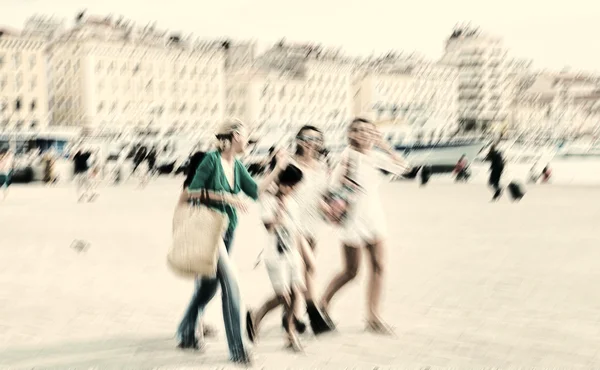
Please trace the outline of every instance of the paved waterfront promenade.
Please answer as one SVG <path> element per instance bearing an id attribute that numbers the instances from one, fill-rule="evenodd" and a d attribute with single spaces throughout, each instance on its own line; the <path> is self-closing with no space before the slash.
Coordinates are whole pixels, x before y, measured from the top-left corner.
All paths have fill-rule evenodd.
<path id="1" fill-rule="evenodd" d="M 262 340 L 255 350 L 258 368 L 272 369 L 417 368 L 600 368 L 600 231 L 600 188 L 551 185 L 532 187 L 520 205 L 504 199 L 499 204 L 489 204 L 490 192 L 480 185 L 433 184 L 421 190 L 414 182 L 383 185 L 392 237 L 389 243 L 385 316 L 396 329 L 397 338 L 383 338 L 363 333 L 365 265 L 356 284 L 346 289 L 332 305 L 332 316 L 339 324 L 339 332 L 319 339 L 305 335 L 306 357 L 284 352 L 278 313 L 265 322 Z M 218 337 L 211 340 L 205 354 L 175 351 L 174 330 L 191 294 L 192 283 L 175 278 L 165 266 L 165 255 L 170 239 L 171 216 L 180 181 L 160 180 L 141 192 L 132 185 L 105 189 L 94 204 L 75 204 L 74 190 L 65 186 L 50 189 L 37 186 L 13 187 L 9 198 L 0 205 L 0 369 L 206 369 L 229 368 L 218 296 L 208 308 L 207 319 L 219 329 Z M 246 305 L 254 306 L 272 292 L 263 265 L 253 271 L 254 262 L 265 238 L 254 209 L 240 222 L 234 252 Z M 340 263 L 339 245 L 331 230 L 324 228 L 318 254 L 320 289 Z M 89 250 L 80 253 L 69 247 L 75 238 L 89 241 Z"/>

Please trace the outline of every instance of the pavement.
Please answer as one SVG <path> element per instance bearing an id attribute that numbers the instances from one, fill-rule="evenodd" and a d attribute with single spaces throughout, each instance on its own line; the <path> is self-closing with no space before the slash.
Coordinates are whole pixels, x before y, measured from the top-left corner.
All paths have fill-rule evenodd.
<path id="1" fill-rule="evenodd" d="M 598 221 L 600 217 L 600 188 L 550 185 L 531 186 L 522 202 L 513 204 L 505 198 L 498 203 L 489 203 L 491 192 L 482 185 L 438 183 L 434 180 L 422 189 L 414 183 L 384 183 L 382 187 L 391 234 L 388 244 L 384 317 L 395 329 L 396 337 L 380 337 L 363 332 L 367 267 L 362 268 L 356 282 L 341 292 L 332 304 L 331 315 L 339 325 L 339 332 L 317 338 L 304 334 L 305 356 L 285 352 L 279 313 L 271 315 L 264 324 L 260 343 L 254 349 L 257 369 L 321 369 L 552 368 L 587 369 L 600 368 L 600 285 Z M 13 186 L 8 198 L 0 204 L 0 369 L 210 369 L 233 368 L 228 361 L 218 296 L 208 307 L 205 319 L 220 331 L 202 354 L 175 350 L 174 332 L 191 295 L 193 283 L 176 277 L 167 268 L 165 259 L 170 240 L 171 219 L 181 180 L 159 179 L 141 191 L 133 184 L 101 188 L 101 195 L 94 203 L 77 205 L 73 187 Z M 246 306 L 255 306 L 272 293 L 264 266 L 252 267 L 266 239 L 254 207 L 241 218 L 233 253 Z M 335 231 L 325 227 L 318 231 L 318 285 L 322 290 L 342 261 Z"/>

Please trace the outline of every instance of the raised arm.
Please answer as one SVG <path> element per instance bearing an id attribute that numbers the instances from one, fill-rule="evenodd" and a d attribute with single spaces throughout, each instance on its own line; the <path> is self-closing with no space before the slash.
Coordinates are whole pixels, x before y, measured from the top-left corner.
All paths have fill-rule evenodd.
<path id="1" fill-rule="evenodd" d="M 252 199 L 257 201 L 260 194 L 260 190 L 258 185 L 249 173 L 244 165 L 240 163 L 238 166 L 239 170 L 238 173 L 240 177 L 240 187 L 243 193 Z"/>
<path id="2" fill-rule="evenodd" d="M 383 159 L 379 165 L 383 169 L 396 175 L 401 175 L 411 168 L 410 167 L 409 163 L 401 156 L 397 154 L 393 148 L 386 142 L 383 136 L 379 136 L 377 140 L 375 145 L 387 158 Z"/>
<path id="3" fill-rule="evenodd" d="M 279 152 L 276 157 L 277 159 L 277 165 L 264 180 L 259 183 L 258 185 L 242 164 L 240 167 L 240 185 L 243 192 L 248 196 L 254 200 L 257 200 L 260 195 L 268 191 L 280 173 L 288 165 L 288 158 L 283 152 Z"/>

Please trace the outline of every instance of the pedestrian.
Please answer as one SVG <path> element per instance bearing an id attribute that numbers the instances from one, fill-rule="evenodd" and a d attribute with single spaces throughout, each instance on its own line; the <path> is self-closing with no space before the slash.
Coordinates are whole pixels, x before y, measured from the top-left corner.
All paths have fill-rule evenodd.
<path id="1" fill-rule="evenodd" d="M 341 159 L 331 177 L 335 184 L 344 183 L 346 188 L 354 189 L 351 201 L 343 214 L 347 215 L 340 225 L 344 268 L 333 277 L 321 298 L 320 309 L 328 319 L 330 302 L 340 289 L 353 280 L 357 275 L 361 259 L 362 250 L 366 249 L 369 256 L 370 274 L 368 281 L 367 297 L 368 307 L 366 323 L 368 331 L 381 334 L 391 334 L 393 330 L 380 318 L 380 306 L 382 298 L 385 262 L 384 258 L 386 234 L 386 222 L 378 189 L 381 177 L 381 169 L 396 175 L 401 175 L 408 169 L 408 165 L 402 158 L 398 157 L 385 141 L 372 122 L 362 118 L 355 118 L 350 125 L 348 132 L 349 145 L 341 155 Z M 337 213 L 331 203 L 327 203 L 324 207 L 325 214 L 330 216 Z M 375 152 L 374 147 L 380 149 Z"/>
<path id="2" fill-rule="evenodd" d="M 140 147 L 136 150 L 134 155 L 133 162 L 134 165 L 132 171 L 132 175 L 135 174 L 139 166 L 143 163 L 146 158 L 148 151 L 145 145 L 140 145 Z"/>
<path id="3" fill-rule="evenodd" d="M 259 186 L 252 178 L 244 166 L 236 157 L 243 153 L 247 144 L 246 129 L 240 120 L 227 120 L 218 127 L 216 134 L 218 149 L 207 154 L 199 165 L 188 188 L 184 189 L 180 197 L 179 202 L 189 202 L 204 190 L 208 190 L 211 201 L 210 207 L 228 215 L 229 224 L 223 238 L 224 246 L 219 252 L 216 278 L 197 278 L 194 293 L 178 329 L 177 336 L 179 340 L 178 347 L 184 349 L 198 349 L 204 346 L 203 337 L 197 339 L 196 330 L 199 315 L 203 313 L 207 305 L 215 295 L 220 284 L 222 292 L 223 315 L 230 359 L 234 363 L 251 364 L 251 357 L 242 336 L 241 298 L 233 264 L 229 256 L 237 223 L 237 210 L 246 211 L 245 202 L 237 195 L 241 192 L 255 200 L 272 182 L 280 172 L 281 167 L 274 171 Z M 285 160 L 280 160 L 281 166 L 286 165 Z M 199 330 L 201 336 L 204 330 Z"/>
<path id="4" fill-rule="evenodd" d="M 74 177 L 78 198 L 78 202 L 81 202 L 87 199 L 89 202 L 90 196 L 89 192 L 90 188 L 90 177 L 89 173 L 90 165 L 89 161 L 92 155 L 91 151 L 82 145 L 76 149 L 71 157 L 74 168 Z"/>
<path id="5" fill-rule="evenodd" d="M 305 287 L 303 275 L 304 271 L 300 249 L 302 248 L 301 237 L 298 227 L 298 204 L 290 197 L 303 179 L 302 171 L 294 165 L 289 166 L 278 175 L 276 190 L 274 195 L 266 194 L 261 197 L 262 213 L 262 221 L 269 234 L 267 245 L 264 251 L 266 267 L 275 296 L 266 300 L 258 310 L 258 316 L 253 316 L 252 311 L 248 311 L 246 318 L 247 333 L 251 341 L 255 341 L 258 328 L 265 314 L 279 305 L 284 305 L 284 326 L 287 336 L 286 347 L 296 352 L 302 351 L 302 346 L 297 335 L 298 331 L 296 325 L 295 304 L 298 298 L 304 293 Z"/>
<path id="6" fill-rule="evenodd" d="M 296 136 L 296 151 L 291 162 L 303 172 L 302 180 L 292 194 L 292 198 L 297 208 L 297 216 L 295 220 L 297 227 L 299 250 L 304 263 L 303 270 L 305 285 L 304 296 L 306 303 L 306 309 L 313 332 L 319 334 L 332 329 L 322 315 L 314 302 L 314 285 L 315 263 L 314 251 L 316 247 L 316 235 L 315 231 L 318 227 L 320 222 L 320 205 L 322 194 L 326 191 L 328 183 L 328 174 L 326 166 L 321 160 L 320 154 L 323 141 L 323 135 L 319 129 L 309 124 L 301 128 Z M 268 313 L 279 306 L 281 302 L 275 295 L 257 310 L 247 312 L 247 320 L 253 323 L 246 328 L 253 330 L 256 334 L 262 320 Z M 294 324 L 297 331 L 303 334 L 307 325 L 300 319 L 306 311 L 296 304 L 295 309 Z M 283 328 L 287 330 L 287 319 L 284 314 L 282 321 Z M 255 337 L 249 331 L 249 337 Z"/>
<path id="7" fill-rule="evenodd" d="M 4 200 L 8 195 L 9 185 L 10 187 L 14 163 L 14 156 L 11 151 L 7 148 L 2 148 L 0 151 L 0 187 L 2 190 L 2 199 Z"/>
<path id="8" fill-rule="evenodd" d="M 488 183 L 492 188 L 494 192 L 493 196 L 492 201 L 496 201 L 500 198 L 502 194 L 501 179 L 505 166 L 505 162 L 503 157 L 499 150 L 497 149 L 495 144 L 492 145 L 488 154 L 485 159 L 490 162 L 490 174 Z"/>

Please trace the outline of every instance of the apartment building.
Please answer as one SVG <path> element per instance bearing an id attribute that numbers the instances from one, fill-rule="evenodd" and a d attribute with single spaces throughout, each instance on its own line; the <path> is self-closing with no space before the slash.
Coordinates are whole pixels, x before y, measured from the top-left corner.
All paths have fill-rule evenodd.
<path id="1" fill-rule="evenodd" d="M 47 127 L 49 122 L 48 93 L 48 65 L 46 55 L 46 43 L 43 38 L 20 31 L 1 27 L 0 32 L 0 132 L 15 131 L 25 131 Z"/>

